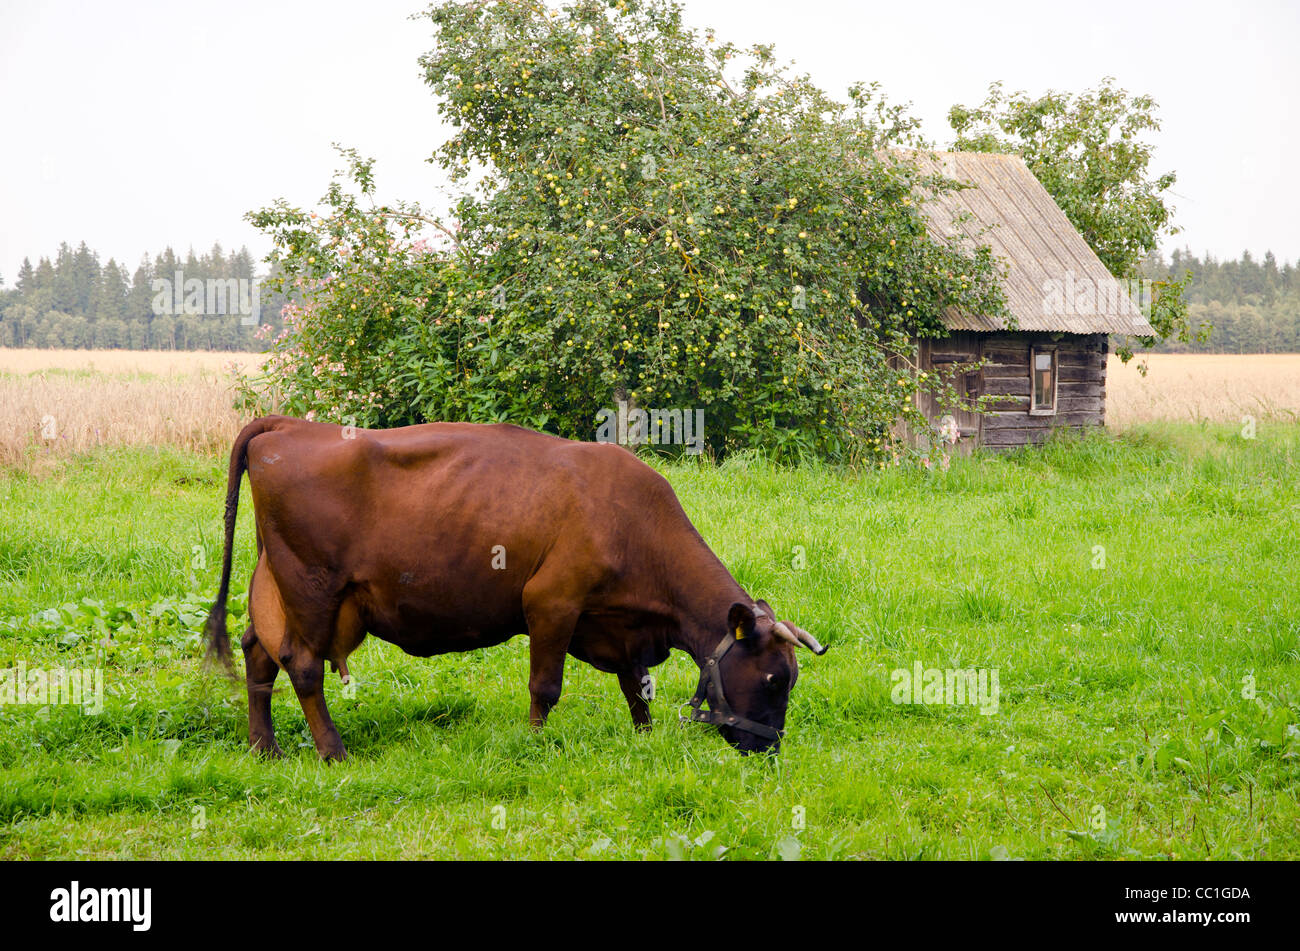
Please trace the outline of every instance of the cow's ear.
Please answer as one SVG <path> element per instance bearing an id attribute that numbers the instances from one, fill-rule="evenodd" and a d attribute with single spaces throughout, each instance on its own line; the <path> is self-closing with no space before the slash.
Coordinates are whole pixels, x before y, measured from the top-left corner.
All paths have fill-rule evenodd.
<path id="1" fill-rule="evenodd" d="M 752 607 L 738 601 L 731 606 L 728 616 L 728 627 L 733 636 L 739 641 L 751 640 L 755 637 L 756 619 Z"/>

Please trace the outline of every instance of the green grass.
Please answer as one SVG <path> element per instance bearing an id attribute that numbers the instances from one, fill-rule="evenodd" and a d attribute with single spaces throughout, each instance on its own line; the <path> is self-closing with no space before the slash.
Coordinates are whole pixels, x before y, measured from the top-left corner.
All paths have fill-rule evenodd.
<path id="1" fill-rule="evenodd" d="M 748 456 L 717 466 L 682 464 L 663 467 L 697 526 L 744 587 L 834 647 L 821 659 L 804 654 L 780 761 L 735 755 L 712 730 L 674 722 L 697 677 L 684 655 L 661 666 L 654 733 L 634 734 L 615 679 L 569 659 L 563 700 L 540 735 L 527 729 L 527 640 L 483 651 L 419 661 L 371 637 L 354 657 L 355 700 L 331 677 L 326 691 L 352 759 L 335 767 L 318 763 L 297 702 L 283 680 L 273 706 L 285 760 L 267 763 L 247 755 L 244 693 L 200 672 L 198 630 L 217 575 L 225 460 L 158 451 L 107 451 L 73 461 L 50 476 L 0 475 L 0 666 L 105 666 L 105 711 L 94 717 L 66 707 L 0 706 L 0 857 L 340 857 L 1117 858 L 1300 858 L 1300 501 L 1296 493 L 1300 426 L 1263 427 L 1252 442 L 1227 429 L 1169 425 L 994 458 L 955 460 L 949 472 L 780 469 Z M 999 712 L 986 717 L 973 707 L 893 704 L 890 671 L 924 667 L 993 667 L 1001 674 Z M 237 589 L 246 586 L 254 549 L 246 487 L 237 540 Z"/>

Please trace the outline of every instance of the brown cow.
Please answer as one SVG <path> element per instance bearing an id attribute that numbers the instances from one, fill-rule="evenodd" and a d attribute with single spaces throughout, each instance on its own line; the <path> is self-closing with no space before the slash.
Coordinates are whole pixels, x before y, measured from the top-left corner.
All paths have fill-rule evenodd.
<path id="1" fill-rule="evenodd" d="M 703 672 L 691 719 L 717 724 L 727 741 L 744 752 L 777 749 L 797 671 L 795 645 L 825 653 L 814 637 L 789 622 L 778 622 L 766 602 L 752 600 L 698 535 L 667 481 L 620 446 L 566 440 L 509 425 L 438 423 L 386 430 L 365 430 L 274 415 L 248 424 L 234 441 L 229 468 L 221 583 L 206 626 L 210 653 L 231 667 L 226 609 L 241 476 L 248 471 L 255 513 L 258 559 L 249 590 L 250 624 L 244 636 L 251 747 L 278 756 L 271 719 L 270 690 L 279 670 L 285 669 L 306 715 L 318 752 L 325 759 L 345 758 L 345 748 L 323 700 L 324 661 L 348 677 L 347 658 L 369 632 L 417 657 L 487 647 L 526 632 L 530 639 L 530 721 L 539 729 L 560 697 L 565 653 L 617 676 L 637 728 L 649 728 L 647 669 L 664 661 L 673 647 L 690 653 Z"/>

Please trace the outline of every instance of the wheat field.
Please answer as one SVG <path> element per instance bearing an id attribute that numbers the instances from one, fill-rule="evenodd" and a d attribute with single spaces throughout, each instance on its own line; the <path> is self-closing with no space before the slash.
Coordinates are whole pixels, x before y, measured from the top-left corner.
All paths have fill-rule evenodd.
<path id="1" fill-rule="evenodd" d="M 233 371 L 254 371 L 266 357 L 262 354 L 193 352 L 22 350 L 0 348 L 0 465 L 33 468 L 71 454 L 106 445 L 155 445 L 204 452 L 225 452 L 241 421 L 232 404 Z M 1152 354 L 1125 365 L 1113 356 L 1108 369 L 1106 420 L 1112 430 L 1158 420 L 1229 422 L 1300 419 L 1300 354 L 1236 355 Z M 1145 361 L 1149 371 L 1143 377 L 1137 367 Z"/>
<path id="2" fill-rule="evenodd" d="M 107 375 L 185 377 L 206 373 L 224 373 L 232 364 L 246 370 L 259 366 L 266 358 L 266 354 L 193 351 L 73 350 L 0 348 L 0 374 L 27 374 L 50 370 L 79 371 L 99 373 Z"/>
<path id="3" fill-rule="evenodd" d="M 1112 356 L 1108 367 L 1106 421 L 1110 428 L 1123 429 L 1135 424 L 1158 421 L 1201 422 L 1242 422 L 1249 416 L 1257 422 L 1274 420 L 1295 421 L 1300 418 L 1300 354 L 1151 354 L 1137 357 L 1127 366 Z M 1138 370 L 1142 363 L 1148 364 L 1145 377 Z"/>
<path id="4" fill-rule="evenodd" d="M 226 451 L 240 422 L 232 401 L 233 369 L 248 371 L 260 365 L 264 355 L 195 352 L 37 350 L 0 348 L 0 464 L 38 470 L 53 460 L 101 446 L 153 445 L 203 452 Z"/>

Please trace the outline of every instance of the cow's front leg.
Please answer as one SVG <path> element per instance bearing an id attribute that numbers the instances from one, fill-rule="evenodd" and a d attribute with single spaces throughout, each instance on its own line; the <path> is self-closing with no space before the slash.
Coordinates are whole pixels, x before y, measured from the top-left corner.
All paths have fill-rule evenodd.
<path id="1" fill-rule="evenodd" d="M 327 761 L 342 760 L 347 756 L 341 737 L 332 721 L 324 699 L 324 659 L 303 652 L 287 659 L 285 666 L 305 715 L 319 755 Z"/>
<path id="2" fill-rule="evenodd" d="M 271 704 L 273 684 L 279 671 L 278 666 L 256 637 L 254 626 L 250 625 L 241 641 L 245 658 L 246 676 L 249 710 L 249 748 L 260 754 L 279 758 L 283 754 L 275 739 L 271 715 Z"/>
<path id="3" fill-rule="evenodd" d="M 544 725 L 549 712 L 558 704 L 562 690 L 563 670 L 567 644 L 559 647 L 553 642 L 530 635 L 530 671 L 529 688 L 531 701 L 530 706 L 530 723 L 535 730 L 540 730 Z"/>
<path id="4" fill-rule="evenodd" d="M 564 663 L 577 620 L 576 614 L 563 605 L 550 605 L 534 603 L 525 608 L 530 645 L 530 722 L 535 730 L 543 726 L 550 711 L 560 701 Z"/>
<path id="5" fill-rule="evenodd" d="M 648 731 L 651 727 L 651 717 L 649 703 L 653 698 L 653 683 L 644 665 L 618 671 L 617 675 L 620 687 L 628 704 L 632 719 L 637 730 Z"/>

